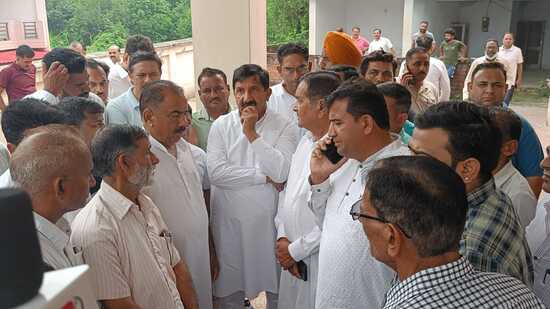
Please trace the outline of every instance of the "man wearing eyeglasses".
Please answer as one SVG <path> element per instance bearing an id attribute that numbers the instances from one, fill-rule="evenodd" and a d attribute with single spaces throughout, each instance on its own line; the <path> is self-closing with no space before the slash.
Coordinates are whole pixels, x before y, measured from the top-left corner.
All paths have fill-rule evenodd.
<path id="1" fill-rule="evenodd" d="M 402 156 L 380 160 L 369 173 L 362 201 L 354 205 L 350 214 L 355 220 L 359 220 L 370 244 L 370 251 L 373 256 L 396 271 L 398 279 L 386 295 L 384 309 L 423 308 L 546 308 L 529 288 L 516 279 L 507 275 L 475 270 L 470 261 L 459 253 L 460 242 L 467 221 L 466 216 L 470 211 L 464 183 L 457 173 L 443 163 L 432 158 L 420 156 Z"/>
<path id="2" fill-rule="evenodd" d="M 364 190 L 362 179 L 378 160 L 387 157 L 410 154 L 398 136 L 390 133 L 389 117 L 383 96 L 372 83 L 364 80 L 346 81 L 326 99 L 330 124 L 327 136 L 318 141 L 310 160 L 310 175 L 309 179 L 311 195 L 309 205 L 316 216 L 318 226 L 322 229 L 322 233 L 319 251 L 319 269 L 315 308 L 320 309 L 344 308 L 349 309 L 380 308 L 387 290 L 393 277 L 391 270 L 374 259 L 368 252 L 369 245 L 358 222 L 354 222 L 349 215 L 352 205 L 361 198 Z M 332 143 L 336 146 L 338 154 L 347 157 L 334 165 L 323 153 Z"/>
<path id="3" fill-rule="evenodd" d="M 295 124 L 297 124 L 297 114 L 293 111 L 293 107 L 296 102 L 296 92 L 300 77 L 306 74 L 311 69 L 308 63 L 309 53 L 308 49 L 298 44 L 292 43 L 281 45 L 277 52 L 278 64 L 277 69 L 283 81 L 272 87 L 272 93 L 268 103 L 268 108 L 284 116 Z"/>
<path id="4" fill-rule="evenodd" d="M 198 146 L 206 152 L 209 132 L 213 122 L 221 116 L 226 114 L 231 111 L 229 100 L 230 91 L 226 75 L 223 71 L 214 68 L 206 67 L 200 72 L 198 79 L 198 91 L 200 100 L 204 108 L 197 110 L 192 116 L 192 125 L 189 135 L 194 136 L 198 139 Z"/>
<path id="5" fill-rule="evenodd" d="M 508 196 L 496 188 L 492 173 L 497 164 L 501 146 L 501 135 L 497 127 L 493 124 L 487 109 L 467 102 L 446 102 L 432 106 L 415 118 L 416 127 L 409 142 L 409 147 L 414 154 L 433 157 L 453 168 L 461 177 L 465 184 L 469 204 L 466 223 L 460 246 L 460 253 L 466 257 L 476 270 L 502 273 L 515 277 L 528 286 L 533 286 L 533 267 L 532 258 L 520 220 Z"/>
<path id="6" fill-rule="evenodd" d="M 175 246 L 182 255 L 188 266 L 198 298 L 200 308 L 212 308 L 211 261 L 215 270 L 217 269 L 217 260 L 213 246 L 209 240 L 209 220 L 203 190 L 209 190 L 205 166 L 206 162 L 206 155 L 203 150 L 189 143 L 183 139 L 183 135 L 190 125 L 189 106 L 182 89 L 170 81 L 162 80 L 147 84 L 142 91 L 140 99 L 140 107 L 144 126 L 150 135 L 151 151 L 159 160 L 151 184 L 145 187 L 143 191 L 158 207 L 168 227 L 173 233 Z M 212 279 L 216 276 L 218 271 L 212 271 Z"/>

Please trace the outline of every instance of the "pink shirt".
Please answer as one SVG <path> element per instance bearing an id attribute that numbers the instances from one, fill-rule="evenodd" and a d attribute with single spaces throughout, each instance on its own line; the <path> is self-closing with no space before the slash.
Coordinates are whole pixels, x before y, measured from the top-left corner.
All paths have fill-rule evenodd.
<path id="1" fill-rule="evenodd" d="M 353 39 L 353 36 L 352 39 L 356 47 L 360 50 L 361 54 L 362 54 L 367 50 L 368 50 L 369 45 L 369 41 L 365 38 L 360 36 L 359 37 L 358 39 Z"/>

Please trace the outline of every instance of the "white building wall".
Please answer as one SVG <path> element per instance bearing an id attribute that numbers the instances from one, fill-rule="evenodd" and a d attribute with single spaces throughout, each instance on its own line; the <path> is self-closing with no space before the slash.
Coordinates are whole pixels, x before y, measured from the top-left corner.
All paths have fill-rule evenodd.
<path id="1" fill-rule="evenodd" d="M 521 2 L 517 3 L 514 7 L 514 12 L 512 17 L 511 28 L 512 32 L 516 32 L 517 24 L 518 21 L 546 21 L 544 42 L 543 51 L 543 69 L 550 69 L 550 0 L 537 0 L 539 1 Z"/>
<path id="2" fill-rule="evenodd" d="M 459 4 L 452 2 L 440 2 L 433 0 L 414 0 L 413 20 L 412 33 L 418 32 L 419 23 L 424 20 L 430 21 L 429 31 L 433 33 L 438 46 L 440 45 L 444 38 L 443 31 L 453 23 L 460 23 L 460 11 L 457 10 Z"/>
<path id="3" fill-rule="evenodd" d="M 347 0 L 338 1 L 330 0 L 309 0 L 310 12 L 310 25 L 314 25 L 314 29 L 310 29 L 309 35 L 310 37 L 310 54 L 320 55 L 322 54 L 323 42 L 325 35 L 328 31 L 334 31 L 339 26 L 346 27 L 346 12 L 345 7 Z M 351 29 L 344 29 L 349 33 Z"/>
<path id="4" fill-rule="evenodd" d="M 403 29 L 403 21 L 404 0 L 310 0 L 310 24 L 314 26 L 313 31 L 310 27 L 310 53 L 320 55 L 322 51 L 323 40 L 325 36 L 326 32 L 335 30 L 337 26 L 342 26 L 347 33 L 351 33 L 352 26 L 359 26 L 364 37 L 371 40 L 371 30 L 374 28 L 381 28 L 383 32 L 382 36 L 389 38 L 392 42 L 398 54 L 401 53 Z"/>
<path id="5" fill-rule="evenodd" d="M 402 50 L 403 23 L 404 5 L 404 0 L 346 0 L 346 22 L 345 26 L 347 31 L 351 33 L 351 28 L 356 25 L 362 29 L 362 33 L 369 41 L 372 40 L 372 29 L 377 28 L 382 28 L 382 36 L 391 40 L 398 55 L 400 55 Z"/>
<path id="6" fill-rule="evenodd" d="M 499 0 L 498 2 L 494 1 L 490 4 L 487 16 L 490 18 L 489 32 L 482 32 L 481 25 L 482 17 L 486 15 L 489 0 L 483 0 L 473 3 L 465 3 L 461 4 L 460 13 L 460 20 L 463 22 L 468 23 L 470 28 L 468 44 L 470 57 L 478 57 L 484 55 L 484 47 L 487 40 L 491 38 L 494 38 L 501 41 L 504 33 L 510 31 L 511 18 L 512 14 L 512 0 Z"/>
<path id="7" fill-rule="evenodd" d="M 0 21 L 18 20 L 19 21 L 34 21 L 37 19 L 36 12 L 36 0 L 20 0 L 14 1 L 4 0 L 0 0 Z"/>

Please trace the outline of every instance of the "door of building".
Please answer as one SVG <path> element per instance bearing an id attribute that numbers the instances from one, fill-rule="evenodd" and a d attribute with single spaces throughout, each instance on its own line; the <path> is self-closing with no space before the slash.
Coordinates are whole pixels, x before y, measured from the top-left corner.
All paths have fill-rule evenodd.
<path id="1" fill-rule="evenodd" d="M 545 29 L 546 23 L 545 21 L 519 21 L 517 26 L 516 45 L 521 48 L 524 56 L 524 66 L 528 69 L 542 70 L 542 65 Z"/>

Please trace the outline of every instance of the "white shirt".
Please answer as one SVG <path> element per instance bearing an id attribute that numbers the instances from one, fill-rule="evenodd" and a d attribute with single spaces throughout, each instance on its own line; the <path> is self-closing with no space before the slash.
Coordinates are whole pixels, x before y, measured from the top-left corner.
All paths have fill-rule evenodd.
<path id="1" fill-rule="evenodd" d="M 506 48 L 503 46 L 500 47 L 498 54 L 498 56 L 508 61 L 510 65 L 511 72 L 510 72 L 512 79 L 512 85 L 515 85 L 517 74 L 517 69 L 518 65 L 523 63 L 523 59 L 522 50 L 516 46 L 512 45 L 511 48 Z"/>
<path id="2" fill-rule="evenodd" d="M 0 144 L 0 174 L 3 174 L 9 167 L 10 158 L 10 154 L 5 144 Z"/>
<path id="3" fill-rule="evenodd" d="M 53 105 L 58 104 L 62 99 L 62 97 L 57 97 L 45 90 L 39 90 L 26 96 L 24 97 L 27 98 L 32 98 L 36 99 L 43 100 Z M 102 99 L 95 94 L 89 91 L 88 95 L 88 99 L 89 99 L 98 103 L 105 108 L 105 104 Z"/>
<path id="4" fill-rule="evenodd" d="M 11 176 L 11 174 L 10 169 L 7 169 L 0 177 L 0 189 L 10 188 L 14 188 L 19 187 L 16 182 L 15 182 Z"/>
<path id="5" fill-rule="evenodd" d="M 83 264 L 81 248 L 71 245 L 69 240 L 70 230 L 67 223 L 64 218 L 61 218 L 57 224 L 54 224 L 37 213 L 33 211 L 34 220 L 41 249 L 43 261 L 49 266 L 57 270 L 78 265 Z M 62 228 L 69 229 L 65 232 Z"/>
<path id="6" fill-rule="evenodd" d="M 323 183 L 311 186 L 310 206 L 317 217 L 318 223 L 322 228 L 322 234 L 320 246 L 318 282 L 315 308 L 322 309 L 344 308 L 348 309 L 371 308 L 381 308 L 384 300 L 384 296 L 390 287 L 394 274 L 392 270 L 371 256 L 368 240 L 359 221 L 354 221 L 349 213 L 353 204 L 362 199 L 364 188 L 362 173 L 369 171 L 378 160 L 393 156 L 410 154 L 409 150 L 402 144 L 398 136 L 392 135 L 393 142 L 369 157 L 364 163 L 351 159 Z"/>
<path id="7" fill-rule="evenodd" d="M 468 84 L 472 81 L 472 75 L 475 68 L 480 64 L 488 62 L 485 56 L 481 56 L 483 57 L 476 58 L 471 64 L 468 72 L 464 82 L 463 93 L 463 99 L 468 101 L 469 97 Z M 510 63 L 505 59 L 497 55 L 496 62 L 499 62 L 503 64 L 506 72 L 506 83 L 508 88 L 515 84 L 515 77 L 512 76 L 512 69 Z"/>
<path id="8" fill-rule="evenodd" d="M 294 309 L 305 308 L 315 308 L 315 294 L 317 283 L 318 260 L 319 246 L 321 238 L 321 232 L 316 222 L 315 214 L 307 207 L 309 194 L 308 178 L 310 173 L 310 161 L 311 153 L 316 145 L 312 135 L 308 132 L 301 140 L 293 157 L 285 190 L 279 196 L 279 206 L 275 222 L 277 229 L 277 238 L 286 237 L 291 243 L 288 248 L 290 254 L 295 261 L 303 261 L 307 264 L 308 280 L 304 281 L 294 277 L 287 271 L 283 271 L 281 275 L 278 304 L 280 308 Z"/>
<path id="9" fill-rule="evenodd" d="M 450 86 L 450 79 L 449 79 L 445 64 L 440 60 L 434 57 L 430 57 L 430 65 L 428 73 L 425 79 L 426 80 L 435 86 L 436 93 L 438 98 L 438 102 L 448 101 L 450 98 L 451 89 Z M 401 64 L 399 74 L 396 80 L 401 80 L 405 70 L 405 60 Z"/>
<path id="10" fill-rule="evenodd" d="M 380 39 L 378 40 L 374 40 L 370 41 L 370 44 L 368 49 L 368 53 L 371 53 L 378 50 L 382 50 L 387 53 L 388 52 L 393 48 L 393 46 L 390 40 L 384 37 L 380 37 Z"/>
<path id="11" fill-rule="evenodd" d="M 184 308 L 176 284 L 176 279 L 173 268 L 180 260 L 179 254 L 172 241 L 173 238 L 162 218 L 159 211 L 150 198 L 143 194 L 138 195 L 139 206 L 134 203 L 103 181 L 99 190 L 89 203 L 82 209 L 73 221 L 72 227 L 71 244 L 82 247 L 84 262 L 90 266 L 90 277 L 95 294 L 99 300 L 117 299 L 131 297 L 141 308 Z"/>
<path id="12" fill-rule="evenodd" d="M 542 192 L 537 208 L 536 217 L 527 228 L 527 239 L 534 258 L 534 284 L 533 288 L 536 295 L 543 301 L 546 306 L 550 308 L 550 273 L 546 274 L 550 269 L 550 193 Z"/>
<path id="13" fill-rule="evenodd" d="M 495 186 L 508 195 L 508 196 L 512 202 L 514 208 L 519 217 L 522 227 L 526 228 L 535 216 L 537 203 L 537 200 L 527 181 L 512 164 L 510 160 L 499 172 L 494 175 Z"/>
<path id="14" fill-rule="evenodd" d="M 189 143 L 182 139 L 176 144 L 177 156 L 170 154 L 166 148 L 152 136 L 150 136 L 151 150 L 159 160 L 154 173 L 152 185 L 143 189 L 143 193 L 150 197 L 158 208 L 168 227 L 172 232 L 175 246 L 183 256 L 191 274 L 194 286 L 198 296 L 200 308 L 212 308 L 212 294 L 209 252 L 209 219 L 203 195 L 203 189 L 197 166 L 191 151 Z"/>
<path id="15" fill-rule="evenodd" d="M 271 87 L 272 93 L 267 104 L 268 104 L 268 108 L 284 116 L 295 124 L 297 125 L 297 114 L 292 110 L 297 100 L 294 96 L 288 93 L 283 86 L 283 82 Z"/>
<path id="16" fill-rule="evenodd" d="M 299 132 L 299 137 L 303 136 L 306 132 L 306 130 L 298 127 L 298 120 L 296 112 L 294 112 L 293 108 L 296 103 L 297 99 L 292 95 L 287 92 L 283 86 L 283 82 L 271 87 L 272 93 L 269 99 L 268 104 L 269 109 L 282 115 L 291 121 L 296 127 Z"/>
<path id="17" fill-rule="evenodd" d="M 206 152 L 201 148 L 190 143 L 186 143 L 190 148 L 191 153 L 193 157 L 194 163 L 196 164 L 198 173 L 201 180 L 203 190 L 210 190 L 210 183 L 207 171 L 207 161 Z"/>
<path id="18" fill-rule="evenodd" d="M 220 264 L 220 274 L 214 285 L 214 296 L 219 297 L 226 297 L 238 291 L 244 291 L 247 297 L 254 297 L 261 291 L 277 292 L 279 272 L 274 253 L 275 243 L 275 233 L 274 218 L 277 210 L 278 194 L 273 185 L 266 182 L 267 176 L 276 182 L 281 183 L 287 180 L 292 155 L 295 150 L 298 140 L 296 127 L 286 118 L 268 109 L 266 113 L 256 124 L 256 132 L 261 136 L 252 143 L 244 136 L 238 110 L 220 117 L 213 123 L 209 134 L 207 152 L 207 163 L 211 186 L 211 218 L 213 234 Z"/>
<path id="19" fill-rule="evenodd" d="M 109 82 L 109 99 L 113 99 L 121 95 L 127 91 L 131 86 L 131 84 L 128 73 L 119 63 L 112 65 L 110 70 L 108 78 Z"/>

